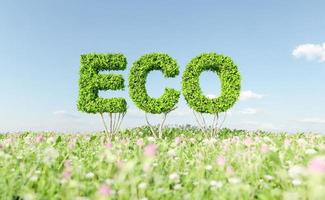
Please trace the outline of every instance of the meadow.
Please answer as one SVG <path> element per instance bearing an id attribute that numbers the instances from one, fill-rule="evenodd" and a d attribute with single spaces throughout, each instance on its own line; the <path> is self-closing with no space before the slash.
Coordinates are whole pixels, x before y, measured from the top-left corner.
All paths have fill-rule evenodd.
<path id="1" fill-rule="evenodd" d="M 76 199 L 80 200 L 89 199 L 236 199 L 325 199 L 325 135 L 302 133 L 293 134 L 223 129 L 214 137 L 210 137 L 208 133 L 191 126 L 165 128 L 163 139 L 153 138 L 148 127 L 141 127 L 121 131 L 112 138 L 108 138 L 104 133 L 80 134 L 38 133 L 26 132 L 22 133 L 0 134 L 0 199 Z"/>

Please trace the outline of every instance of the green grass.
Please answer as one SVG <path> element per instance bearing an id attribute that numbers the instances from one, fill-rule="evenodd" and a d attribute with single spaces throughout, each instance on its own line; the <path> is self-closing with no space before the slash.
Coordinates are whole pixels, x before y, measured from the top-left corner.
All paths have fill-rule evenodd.
<path id="1" fill-rule="evenodd" d="M 291 199 L 325 199 L 325 172 L 314 172 L 310 162 L 314 159 L 322 159 L 325 154 L 325 136 L 313 134 L 296 134 L 256 132 L 249 132 L 224 129 L 216 136 L 212 138 L 196 129 L 191 127 L 169 128 L 165 130 L 165 137 L 161 139 L 151 137 L 147 127 L 125 130 L 120 133 L 113 139 L 108 141 L 104 134 L 69 134 L 43 133 L 44 137 L 34 133 L 0 134 L 0 199 L 133 199 Z M 144 148 L 151 152 L 154 156 L 144 155 Z M 156 153 L 154 148 L 145 147 L 149 144 L 155 144 L 157 148 Z M 139 139 L 143 140 L 144 146 L 136 144 Z"/>

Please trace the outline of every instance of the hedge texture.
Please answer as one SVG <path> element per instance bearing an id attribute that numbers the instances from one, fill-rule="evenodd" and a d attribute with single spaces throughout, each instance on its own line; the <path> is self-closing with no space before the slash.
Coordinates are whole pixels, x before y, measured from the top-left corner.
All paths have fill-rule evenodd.
<path id="1" fill-rule="evenodd" d="M 150 71 L 157 70 L 161 70 L 165 78 L 174 77 L 179 74 L 179 68 L 176 61 L 172 58 L 166 54 L 158 53 L 145 54 L 136 61 L 135 61 L 130 71 L 129 78 L 129 94 L 131 98 L 137 107 L 148 113 L 157 114 L 162 113 L 166 113 L 172 110 L 178 102 L 180 96 L 180 92 L 174 89 L 170 88 L 165 88 L 163 95 L 158 98 L 152 98 L 148 95 L 145 87 L 146 83 L 147 76 Z"/>
<path id="2" fill-rule="evenodd" d="M 187 65 L 182 77 L 182 91 L 185 98 L 189 106 L 196 111 L 202 113 L 208 113 L 212 114 L 224 112 L 233 106 L 238 99 L 240 94 L 240 89 L 241 77 L 236 65 L 235 65 L 230 57 L 216 54 L 217 53 L 204 53 L 192 59 Z M 199 83 L 199 78 L 202 72 L 206 70 L 216 72 L 221 81 L 221 94 L 219 97 L 211 99 L 204 96 L 201 90 Z"/>
<path id="3" fill-rule="evenodd" d="M 127 63 L 126 57 L 122 54 L 99 54 L 92 53 L 81 55 L 80 68 L 79 91 L 79 96 L 77 106 L 80 111 L 88 113 L 117 113 L 126 112 L 127 108 L 127 104 L 125 98 L 102 98 L 97 95 L 100 90 L 123 90 L 125 86 L 123 77 L 119 74 L 100 74 L 99 71 L 120 70 L 125 70 Z"/>

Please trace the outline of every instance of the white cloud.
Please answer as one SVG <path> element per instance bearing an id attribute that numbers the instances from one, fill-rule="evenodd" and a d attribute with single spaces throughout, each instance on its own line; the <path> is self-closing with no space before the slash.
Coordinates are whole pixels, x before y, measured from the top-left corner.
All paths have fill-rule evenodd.
<path id="1" fill-rule="evenodd" d="M 314 123 L 321 124 L 325 124 L 325 119 L 317 118 L 304 118 L 306 119 L 299 120 L 299 122 L 308 123 Z"/>
<path id="2" fill-rule="evenodd" d="M 58 111 L 53 111 L 53 114 L 57 116 L 63 117 L 74 118 L 80 118 L 78 116 L 70 113 L 65 110 L 56 110 Z"/>
<path id="3" fill-rule="evenodd" d="M 240 113 L 240 114 L 251 115 L 255 114 L 259 112 L 259 110 L 254 108 L 246 108 L 238 112 Z"/>
<path id="4" fill-rule="evenodd" d="M 303 44 L 298 46 L 293 50 L 292 55 L 297 58 L 305 58 L 308 60 L 316 60 L 320 62 L 325 62 L 325 43 L 321 44 Z"/>
<path id="5" fill-rule="evenodd" d="M 208 98 L 211 99 L 218 97 L 217 96 L 213 94 L 209 94 L 205 96 Z"/>
<path id="6" fill-rule="evenodd" d="M 240 95 L 240 100 L 256 99 L 260 99 L 264 97 L 264 95 L 255 93 L 254 92 L 250 90 L 245 90 L 247 91 L 242 91 Z"/>

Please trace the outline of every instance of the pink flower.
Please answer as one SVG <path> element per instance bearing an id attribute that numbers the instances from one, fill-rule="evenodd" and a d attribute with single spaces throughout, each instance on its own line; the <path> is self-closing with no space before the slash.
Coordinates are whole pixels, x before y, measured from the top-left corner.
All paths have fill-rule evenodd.
<path id="1" fill-rule="evenodd" d="M 226 173 L 229 175 L 233 174 L 234 172 L 233 168 L 230 166 L 229 165 L 226 169 Z"/>
<path id="2" fill-rule="evenodd" d="M 182 142 L 182 138 L 180 137 L 176 137 L 174 141 L 176 145 L 180 144 Z"/>
<path id="3" fill-rule="evenodd" d="M 146 172 L 150 172 L 151 171 L 151 167 L 150 163 L 145 163 L 143 166 L 143 171 Z"/>
<path id="4" fill-rule="evenodd" d="M 216 160 L 217 164 L 220 166 L 224 166 L 226 162 L 225 157 L 223 156 L 218 156 Z"/>
<path id="5" fill-rule="evenodd" d="M 111 189 L 108 185 L 104 184 L 100 186 L 98 193 L 103 197 L 107 197 L 112 194 L 112 190 Z"/>
<path id="6" fill-rule="evenodd" d="M 315 158 L 309 162 L 309 164 L 308 168 L 311 172 L 320 173 L 325 173 L 325 157 L 317 157 Z"/>
<path id="7" fill-rule="evenodd" d="M 44 136 L 42 135 L 37 135 L 35 140 L 36 140 L 37 143 L 39 143 L 43 141 L 44 141 Z"/>
<path id="8" fill-rule="evenodd" d="M 71 160 L 65 160 L 64 162 L 64 166 L 65 168 L 69 168 L 70 170 L 71 166 Z"/>
<path id="9" fill-rule="evenodd" d="M 286 147 L 290 145 L 291 144 L 291 140 L 289 139 L 285 139 L 284 142 L 284 144 Z"/>
<path id="10" fill-rule="evenodd" d="M 147 157 L 154 157 L 156 153 L 157 149 L 157 146 L 154 144 L 151 144 L 147 145 L 144 149 L 144 155 Z"/>
<path id="11" fill-rule="evenodd" d="M 261 149 L 260 149 L 262 153 L 266 153 L 270 151 L 269 146 L 266 144 L 262 144 Z"/>
<path id="12" fill-rule="evenodd" d="M 121 160 L 117 160 L 117 166 L 120 171 L 124 166 L 124 162 Z"/>
<path id="13" fill-rule="evenodd" d="M 243 143 L 247 146 L 249 146 L 253 144 L 253 140 L 250 138 L 246 138 Z"/>
<path id="14" fill-rule="evenodd" d="M 65 179 L 69 179 L 71 176 L 72 175 L 70 170 L 64 170 L 62 174 L 63 178 Z"/>
<path id="15" fill-rule="evenodd" d="M 136 142 L 136 144 L 140 147 L 144 146 L 144 141 L 142 139 L 138 139 Z"/>
<path id="16" fill-rule="evenodd" d="M 128 145 L 129 143 L 129 139 L 124 139 L 121 141 L 123 145 Z"/>
<path id="17" fill-rule="evenodd" d="M 106 143 L 105 147 L 106 145 L 106 148 L 111 149 L 113 145 L 111 144 L 113 143 L 110 142 Z"/>

